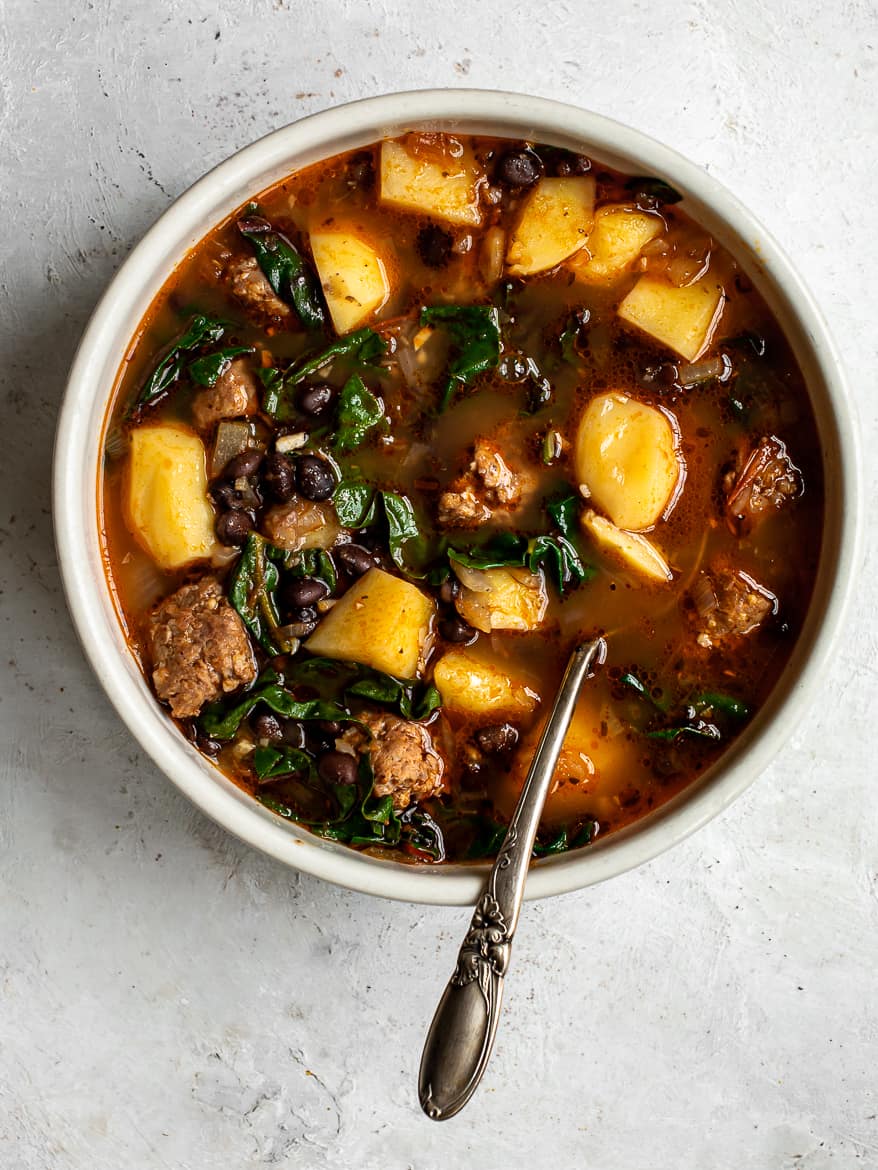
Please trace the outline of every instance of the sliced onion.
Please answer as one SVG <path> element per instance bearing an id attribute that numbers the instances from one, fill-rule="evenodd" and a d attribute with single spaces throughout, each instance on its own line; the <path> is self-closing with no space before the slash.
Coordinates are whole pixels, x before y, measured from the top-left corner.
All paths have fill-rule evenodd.
<path id="1" fill-rule="evenodd" d="M 288 625 L 278 627 L 273 633 L 274 640 L 283 653 L 292 655 L 298 651 L 300 644 L 300 636 L 305 629 L 306 633 L 310 626 L 306 627 L 299 623 L 292 623 Z"/>
<path id="2" fill-rule="evenodd" d="M 275 443 L 275 450 L 282 454 L 287 454 L 303 447 L 307 444 L 309 437 L 308 432 L 297 432 L 279 436 Z"/>
<path id="3" fill-rule="evenodd" d="M 215 478 L 220 474 L 230 459 L 239 454 L 248 446 L 251 433 L 249 424 L 241 420 L 222 420 L 218 426 L 210 463 L 210 477 Z"/>
<path id="4" fill-rule="evenodd" d="M 106 435 L 105 444 L 105 452 L 107 457 L 112 460 L 116 460 L 122 457 L 126 454 L 128 447 L 127 433 L 122 428 L 120 422 L 114 422 L 109 428 Z"/>
<path id="5" fill-rule="evenodd" d="M 506 238 L 503 229 L 495 226 L 489 229 L 485 235 L 480 253 L 479 262 L 480 273 L 485 284 L 491 287 L 500 280 L 503 270 Z"/>
<path id="6" fill-rule="evenodd" d="M 694 583 L 692 589 L 692 599 L 698 613 L 704 617 L 717 607 L 717 597 L 711 581 L 707 575 L 703 573 Z"/>
<path id="7" fill-rule="evenodd" d="M 679 363 L 677 367 L 677 381 L 682 388 L 689 388 L 714 380 L 726 382 L 732 373 L 732 362 L 728 355 L 723 353 L 714 357 L 696 362 Z"/>
<path id="8" fill-rule="evenodd" d="M 132 612 L 143 612 L 150 609 L 168 590 L 168 580 L 151 559 L 142 553 L 136 552 L 130 556 L 124 564 L 125 589 L 126 599 L 130 604 Z"/>

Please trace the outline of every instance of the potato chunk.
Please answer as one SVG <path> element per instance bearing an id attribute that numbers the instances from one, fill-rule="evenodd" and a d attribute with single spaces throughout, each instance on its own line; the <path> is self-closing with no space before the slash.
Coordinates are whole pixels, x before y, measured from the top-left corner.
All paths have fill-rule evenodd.
<path id="1" fill-rule="evenodd" d="M 665 559 L 656 547 L 642 535 L 620 529 L 604 518 L 590 510 L 585 512 L 582 518 L 583 527 L 600 549 L 612 559 L 619 561 L 639 575 L 658 582 L 667 583 L 673 579 L 673 575 Z"/>
<path id="2" fill-rule="evenodd" d="M 617 527 L 632 530 L 647 529 L 666 513 L 678 490 L 684 468 L 675 427 L 665 413 L 618 392 L 609 392 L 598 396 L 589 403 L 578 426 L 575 450 L 575 464 L 578 480 L 601 510 L 605 511 Z"/>
<path id="3" fill-rule="evenodd" d="M 381 151 L 381 202 L 458 224 L 478 226 L 483 218 L 477 196 L 482 174 L 470 150 L 463 148 L 459 153 L 441 149 L 442 144 L 427 143 L 423 149 L 417 148 L 424 139 L 414 139 L 412 150 L 396 140 L 384 140 Z"/>
<path id="4" fill-rule="evenodd" d="M 432 627 L 435 608 L 433 601 L 413 585 L 378 568 L 373 568 L 353 584 L 325 616 L 305 644 L 309 652 L 335 659 L 354 661 L 402 678 L 411 679 L 418 676 L 424 664 L 432 637 Z"/>
<path id="5" fill-rule="evenodd" d="M 631 734 L 625 732 L 611 708 L 586 694 L 579 699 L 558 760 L 543 815 L 544 824 L 558 826 L 593 816 L 600 822 L 611 821 L 619 811 L 618 795 L 630 786 Z M 507 818 L 513 811 L 545 721 L 541 719 L 521 740 L 510 769 L 506 771 L 498 770 L 491 778 L 492 796 L 501 815 Z"/>
<path id="6" fill-rule="evenodd" d="M 537 693 L 522 681 L 512 677 L 498 667 L 481 660 L 468 650 L 458 649 L 449 651 L 436 662 L 434 670 L 434 681 L 441 694 L 444 706 L 450 711 L 468 715 L 484 715 L 514 719 L 531 713 L 540 701 Z"/>
<path id="7" fill-rule="evenodd" d="M 328 231 L 311 233 L 310 242 L 314 261 L 334 327 L 340 335 L 360 327 L 384 306 L 390 294 L 390 285 L 384 262 L 379 254 L 367 241 L 348 231 Z"/>
<path id="8" fill-rule="evenodd" d="M 710 344 L 722 313 L 724 294 L 722 284 L 708 275 L 685 287 L 677 287 L 654 277 L 642 276 L 618 307 L 618 315 L 626 322 L 640 329 L 671 349 L 688 361 L 695 361 Z"/>
<path id="9" fill-rule="evenodd" d="M 209 557 L 215 548 L 214 512 L 207 494 L 206 455 L 202 440 L 191 431 L 171 424 L 140 425 L 131 431 L 129 464 L 127 471 L 125 501 L 128 524 L 136 537 L 162 569 L 172 570 L 198 559 Z"/>
<path id="10" fill-rule="evenodd" d="M 594 219 L 595 179 L 589 175 L 569 178 L 549 178 L 540 180 L 527 197 L 519 220 L 511 239 L 506 259 L 508 274 L 515 276 L 527 276 L 552 269 L 573 255 L 585 244 Z"/>
<path id="11" fill-rule="evenodd" d="M 586 249 L 576 254 L 571 261 L 577 278 L 592 283 L 611 283 L 621 277 L 638 257 L 644 245 L 661 234 L 665 226 L 661 218 L 624 204 L 610 204 L 599 208 L 595 213 L 594 224 L 588 237 Z"/>
<path id="12" fill-rule="evenodd" d="M 461 616 L 473 627 L 484 632 L 495 630 L 510 630 L 527 631 L 537 629 L 544 618 L 548 604 L 548 597 L 542 573 L 533 573 L 523 568 L 495 568 L 478 570 L 453 562 L 454 571 L 463 587 L 455 600 L 455 604 Z"/>

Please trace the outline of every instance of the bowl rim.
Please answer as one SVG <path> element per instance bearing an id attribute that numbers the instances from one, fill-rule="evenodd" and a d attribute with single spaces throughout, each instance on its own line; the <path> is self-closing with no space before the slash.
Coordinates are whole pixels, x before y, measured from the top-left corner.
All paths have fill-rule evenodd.
<path id="1" fill-rule="evenodd" d="M 861 466 L 858 435 L 841 358 L 815 301 L 779 245 L 735 196 L 703 169 L 647 135 L 604 116 L 566 103 L 512 92 L 472 89 L 421 89 L 366 98 L 325 109 L 273 131 L 225 159 L 187 189 L 161 215 L 118 269 L 90 317 L 73 360 L 56 427 L 53 479 L 53 512 L 58 563 L 69 610 L 86 656 L 109 699 L 143 749 L 182 792 L 209 817 L 248 844 L 289 865 L 355 891 L 424 904 L 464 905 L 474 902 L 483 886 L 486 866 L 420 867 L 377 859 L 316 838 L 269 812 L 204 761 L 155 701 L 125 645 L 100 556 L 96 494 L 103 426 L 95 437 L 95 417 L 102 416 L 139 319 L 150 272 L 161 284 L 171 269 L 163 266 L 165 253 L 180 258 L 236 205 L 300 165 L 409 128 L 459 129 L 567 144 L 577 143 L 602 160 L 665 178 L 683 191 L 688 205 L 726 229 L 738 255 L 748 248 L 748 261 L 788 310 L 789 322 L 801 330 L 796 356 L 808 350 L 829 418 L 820 433 L 837 465 L 835 523 L 821 553 L 822 608 L 811 623 L 809 645 L 803 629 L 789 666 L 761 712 L 710 772 L 650 816 L 584 850 L 541 861 L 532 868 L 527 887 L 529 900 L 569 892 L 623 873 L 674 846 L 721 812 L 761 773 L 786 740 L 814 694 L 843 621 L 861 551 Z"/>

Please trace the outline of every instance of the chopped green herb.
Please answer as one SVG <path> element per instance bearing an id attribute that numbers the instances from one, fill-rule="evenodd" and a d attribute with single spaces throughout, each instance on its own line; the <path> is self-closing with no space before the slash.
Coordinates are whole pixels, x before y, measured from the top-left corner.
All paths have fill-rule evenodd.
<path id="1" fill-rule="evenodd" d="M 264 672 L 253 689 L 242 699 L 231 703 L 220 700 L 206 707 L 199 718 L 199 726 L 209 737 L 222 741 L 230 740 L 236 735 L 242 723 L 261 702 L 273 712 L 287 718 L 307 720 L 352 721 L 352 717 L 343 706 L 335 702 L 320 700 L 298 701 L 292 693 L 285 688 L 274 671 L 269 670 Z"/>

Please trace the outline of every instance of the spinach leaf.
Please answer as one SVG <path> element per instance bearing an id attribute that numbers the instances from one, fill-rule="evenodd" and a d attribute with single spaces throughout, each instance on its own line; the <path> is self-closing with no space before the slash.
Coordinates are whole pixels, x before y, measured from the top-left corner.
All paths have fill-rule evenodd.
<path id="1" fill-rule="evenodd" d="M 385 351 L 387 346 L 383 338 L 370 328 L 362 328 L 338 339 L 329 345 L 311 355 L 304 357 L 290 367 L 284 375 L 284 382 L 289 385 L 296 385 L 338 358 L 346 359 L 358 368 L 366 369 L 372 366 Z"/>
<path id="2" fill-rule="evenodd" d="M 576 547 L 566 533 L 575 531 L 576 498 L 572 496 L 546 506 L 561 531 L 561 536 L 541 535 L 528 539 L 506 532 L 498 534 L 483 544 L 466 549 L 452 548 L 448 554 L 451 560 L 475 569 L 486 569 L 502 567 L 528 567 L 533 573 L 543 566 L 562 595 L 568 588 L 579 585 L 593 575 L 594 570 L 583 562 Z"/>
<path id="3" fill-rule="evenodd" d="M 578 586 L 593 574 L 593 570 L 584 564 L 572 542 L 562 535 L 556 536 L 542 535 L 531 540 L 528 544 L 526 564 L 533 573 L 541 566 L 545 568 L 554 581 L 562 595 L 568 588 Z"/>
<path id="4" fill-rule="evenodd" d="M 421 568 L 429 550 L 429 542 L 422 532 L 415 514 L 414 507 L 407 496 L 384 490 L 381 494 L 388 530 L 388 547 L 392 559 L 400 570 L 410 576 L 422 576 Z M 406 550 L 414 554 L 420 565 L 417 569 L 413 569 L 406 555 Z"/>
<path id="5" fill-rule="evenodd" d="M 335 800 L 336 810 L 332 817 L 316 821 L 300 816 L 288 805 L 267 794 L 258 796 L 264 805 L 286 819 L 293 819 L 307 826 L 315 835 L 353 845 L 396 845 L 400 840 L 402 825 L 389 796 L 378 797 L 373 792 L 374 778 L 367 753 L 361 757 L 356 785 L 332 785 L 332 794 Z"/>
<path id="6" fill-rule="evenodd" d="M 678 715 L 668 715 L 669 701 L 656 699 L 646 684 L 634 673 L 627 671 L 620 676 L 619 682 L 637 692 L 651 708 L 652 714 L 646 724 L 645 736 L 652 739 L 673 742 L 685 736 L 715 740 L 721 739 L 724 720 L 743 720 L 749 716 L 749 708 L 745 703 L 729 695 L 712 692 L 701 693 L 686 703 Z"/>
<path id="7" fill-rule="evenodd" d="M 254 346 L 233 346 L 221 349 L 215 352 L 196 359 L 189 364 L 187 372 L 192 380 L 201 386 L 213 387 L 221 375 L 225 373 L 231 364 L 233 358 L 239 355 L 253 352 Z"/>
<path id="8" fill-rule="evenodd" d="M 230 573 L 228 591 L 229 600 L 252 635 L 267 653 L 276 654 L 283 649 L 278 645 L 275 635 L 280 623 L 276 599 L 279 577 L 277 560 L 282 560 L 286 554 L 276 549 L 261 535 L 251 532 L 237 561 Z"/>
<path id="9" fill-rule="evenodd" d="M 445 327 L 449 332 L 457 350 L 448 370 L 448 375 L 440 405 L 441 410 L 448 406 L 459 388 L 471 385 L 479 374 L 495 368 L 498 364 L 501 350 L 500 320 L 497 308 L 493 306 L 460 306 L 448 305 L 421 308 L 420 325 L 438 324 Z"/>
<path id="10" fill-rule="evenodd" d="M 537 840 L 534 845 L 533 856 L 538 858 L 560 854 L 590 844 L 594 837 L 597 826 L 595 821 L 588 819 L 581 824 L 574 832 L 566 826 L 560 830 L 556 836 L 547 842 Z"/>
<path id="11" fill-rule="evenodd" d="M 231 704 L 220 700 L 207 706 L 199 718 L 199 726 L 209 737 L 222 741 L 230 740 L 236 735 L 242 723 L 261 702 L 273 712 L 287 718 L 307 720 L 354 721 L 346 709 L 338 703 L 321 699 L 300 701 L 284 686 L 275 672 L 266 670 L 260 678 L 254 688 L 241 699 Z"/>
<path id="12" fill-rule="evenodd" d="M 252 245 L 260 268 L 278 297 L 292 305 L 303 324 L 310 329 L 324 328 L 326 317 L 319 281 L 297 249 L 284 235 L 274 230 L 268 221 L 258 216 L 254 215 L 238 221 L 238 230 Z"/>
<path id="13" fill-rule="evenodd" d="M 479 569 L 486 569 L 513 566 L 523 567 L 527 544 L 524 539 L 510 532 L 500 532 L 482 544 L 465 548 L 452 547 L 448 553 L 449 559 L 470 568 Z"/>
<path id="14" fill-rule="evenodd" d="M 317 774 L 313 758 L 305 752 L 288 746 L 277 748 L 270 746 L 257 746 L 253 754 L 253 769 L 261 782 L 293 774 L 303 774 L 312 778 Z"/>
<path id="15" fill-rule="evenodd" d="M 546 510 L 558 529 L 567 539 L 572 540 L 578 529 L 578 516 L 579 498 L 571 488 L 568 493 L 546 503 Z"/>
<path id="16" fill-rule="evenodd" d="M 385 418 L 383 401 L 368 389 L 359 374 L 353 374 L 345 383 L 339 395 L 337 418 L 338 422 L 333 445 L 338 452 L 349 452 L 355 450 L 364 442 L 370 430 L 382 423 Z"/>
<path id="17" fill-rule="evenodd" d="M 588 309 L 583 309 L 572 313 L 559 337 L 559 343 L 562 360 L 574 365 L 580 364 L 581 360 L 578 344 L 582 330 L 591 317 Z"/>
<path id="18" fill-rule="evenodd" d="M 433 550 L 434 541 L 419 521 L 411 501 L 406 495 L 377 489 L 359 481 L 341 481 L 334 494 L 333 501 L 339 520 L 345 527 L 362 528 L 370 527 L 383 517 L 388 528 L 388 547 L 391 557 L 398 568 L 408 576 L 420 578 L 426 575 L 425 565 Z"/>
<path id="19" fill-rule="evenodd" d="M 218 343 L 222 338 L 229 323 L 203 314 L 196 314 L 191 320 L 187 328 L 173 343 L 164 358 L 159 362 L 145 382 L 134 404 L 134 409 L 147 405 L 165 393 L 180 378 L 186 366 L 187 358 L 206 345 Z"/>
<path id="20" fill-rule="evenodd" d="M 680 193 L 665 181 L 655 177 L 647 176 L 633 176 L 625 184 L 626 189 L 633 192 L 636 198 L 641 195 L 646 196 L 660 204 L 669 205 L 680 202 L 684 197 Z"/>
<path id="21" fill-rule="evenodd" d="M 441 828 L 429 813 L 416 806 L 411 806 L 399 816 L 402 826 L 403 849 L 417 855 L 424 855 L 434 862 L 441 862 L 445 857 L 445 845 Z"/>
<path id="22" fill-rule="evenodd" d="M 646 733 L 648 738 L 667 741 L 675 741 L 684 736 L 688 736 L 718 740 L 722 738 L 720 730 L 715 724 L 699 719 L 696 719 L 678 726 L 653 730 Z"/>
<path id="23" fill-rule="evenodd" d="M 337 359 L 345 361 L 360 371 L 375 369 L 375 362 L 387 349 L 386 343 L 380 335 L 371 329 L 364 328 L 339 338 L 332 343 L 299 359 L 284 370 L 273 368 L 260 370 L 259 374 L 264 390 L 262 406 L 264 411 L 278 421 L 285 422 L 296 415 L 291 393 L 293 388 Z"/>
<path id="24" fill-rule="evenodd" d="M 305 549 L 295 555 L 296 559 L 293 563 L 287 566 L 294 577 L 311 577 L 321 581 L 327 586 L 330 595 L 335 592 L 337 585 L 337 576 L 334 564 L 329 553 L 322 549 Z"/>
<path id="25" fill-rule="evenodd" d="M 340 522 L 344 527 L 358 529 L 370 526 L 377 518 L 377 491 L 365 483 L 353 481 L 341 481 L 336 489 L 333 498 L 333 503 Z"/>
<path id="26" fill-rule="evenodd" d="M 692 699 L 692 706 L 698 715 L 719 713 L 737 719 L 746 719 L 750 713 L 748 705 L 742 701 L 726 694 L 714 692 L 704 692 Z"/>
<path id="27" fill-rule="evenodd" d="M 263 386 L 262 407 L 263 411 L 279 422 L 288 422 L 296 413 L 286 401 L 284 395 L 284 377 L 282 371 L 275 367 L 257 369 L 257 375 Z"/>
<path id="28" fill-rule="evenodd" d="M 358 663 L 339 661 L 322 657 L 314 657 L 295 664 L 287 673 L 288 681 L 309 685 L 325 700 L 340 703 L 352 697 L 367 699 L 388 706 L 404 718 L 420 721 L 426 719 L 441 706 L 441 696 L 433 685 L 426 686 L 418 681 L 404 680 Z"/>

